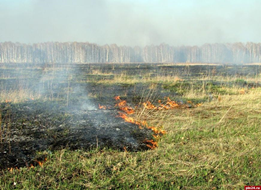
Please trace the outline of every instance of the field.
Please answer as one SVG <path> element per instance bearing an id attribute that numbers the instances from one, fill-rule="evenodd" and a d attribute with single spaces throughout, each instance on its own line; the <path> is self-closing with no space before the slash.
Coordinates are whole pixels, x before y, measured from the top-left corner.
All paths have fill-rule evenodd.
<path id="1" fill-rule="evenodd" d="M 243 189 L 247 185 L 261 185 L 261 65 L 256 64 L 242 65 L 168 64 L 155 63 L 151 64 L 45 64 L 41 65 L 27 64 L 0 64 L 0 170 L 1 176 L 0 189 L 144 189 L 174 189 Z"/>

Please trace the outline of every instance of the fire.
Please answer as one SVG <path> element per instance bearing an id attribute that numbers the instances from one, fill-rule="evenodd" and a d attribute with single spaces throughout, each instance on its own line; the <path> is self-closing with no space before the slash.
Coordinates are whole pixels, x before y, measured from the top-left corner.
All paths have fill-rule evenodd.
<path id="1" fill-rule="evenodd" d="M 167 99 L 166 104 L 161 104 L 163 102 L 160 100 L 158 100 L 158 102 L 160 105 L 157 107 L 154 105 L 149 101 L 144 102 L 143 105 L 146 109 L 153 110 L 161 110 L 165 109 L 166 110 L 176 108 L 181 106 L 177 103 L 178 102 L 172 101 L 168 96 Z"/>
<path id="2" fill-rule="evenodd" d="M 169 96 L 168 98 L 167 96 L 167 103 L 166 104 L 170 106 L 172 108 L 179 107 L 179 104 L 174 101 L 170 100 Z"/>
<path id="3" fill-rule="evenodd" d="M 156 107 L 149 101 L 145 102 L 144 101 L 143 106 L 147 109 L 157 109 L 157 107 Z"/>
<path id="4" fill-rule="evenodd" d="M 182 108 L 186 106 L 188 105 L 186 105 L 180 104 L 175 101 L 171 100 L 168 96 L 166 99 L 166 103 L 164 105 L 161 100 L 158 100 L 159 106 L 157 106 L 153 105 L 150 101 L 147 101 L 143 103 L 144 108 L 148 109 L 149 110 L 167 110 L 177 108 Z M 194 105 L 192 102 L 193 101 L 187 101 L 188 104 L 191 104 L 196 107 L 203 105 L 200 103 Z"/>
<path id="5" fill-rule="evenodd" d="M 38 166 L 43 167 L 43 162 L 39 161 L 35 161 L 40 165 Z"/>
<path id="6" fill-rule="evenodd" d="M 147 140 L 147 139 L 143 142 L 145 143 L 149 143 L 147 144 L 146 145 L 146 146 L 152 149 L 155 149 L 158 145 L 158 143 L 153 140 Z"/>
<path id="7" fill-rule="evenodd" d="M 141 128 L 142 128 L 140 125 L 140 122 L 135 121 L 134 118 L 130 117 L 129 118 L 126 114 L 119 112 L 119 116 L 117 117 L 120 117 L 126 121 L 127 122 L 132 123 L 140 126 L 138 127 Z"/>
<path id="8" fill-rule="evenodd" d="M 246 93 L 245 89 L 242 88 L 239 92 L 241 94 L 245 94 Z"/>
<path id="9" fill-rule="evenodd" d="M 128 114 L 132 114 L 134 113 L 134 109 L 131 107 L 127 106 L 127 102 L 125 100 L 121 100 L 119 96 L 116 96 L 115 99 L 116 101 L 120 101 L 116 104 L 115 103 L 115 107 L 116 107 Z M 111 107 L 110 106 L 106 106 L 98 104 L 99 109 L 105 109 L 103 110 L 107 109 L 111 109 Z"/>
<path id="10" fill-rule="evenodd" d="M 197 105 L 196 103 L 196 107 L 198 107 L 202 105 L 202 103 L 198 103 Z"/>
<path id="11" fill-rule="evenodd" d="M 174 81 L 183 81 L 183 79 L 180 79 L 180 78 L 176 76 L 174 79 Z"/>
<path id="12" fill-rule="evenodd" d="M 115 105 L 115 106 L 119 108 L 123 112 L 118 112 L 119 115 L 117 116 L 123 119 L 127 122 L 132 123 L 138 125 L 141 130 L 144 126 L 145 127 L 153 131 L 154 133 L 153 137 L 157 140 L 159 140 L 160 136 L 166 133 L 166 131 L 159 129 L 158 128 L 149 126 L 146 121 L 138 121 L 131 117 L 127 115 L 132 114 L 135 112 L 133 108 L 132 107 L 128 107 L 126 102 L 125 100 L 121 100 L 119 96 L 117 96 L 116 95 L 115 100 L 119 102 Z M 156 141 L 152 140 L 146 140 L 143 142 L 148 143 L 146 146 L 152 149 L 154 149 L 158 146 Z M 147 101 L 148 102 L 143 103 L 144 107 L 148 108 L 149 109 L 157 109 L 151 102 Z"/>
<path id="13" fill-rule="evenodd" d="M 107 107 L 99 104 L 99 109 L 107 109 Z"/>
<path id="14" fill-rule="evenodd" d="M 47 158 L 43 158 L 45 159 L 43 161 L 35 160 L 36 164 L 37 162 L 39 166 L 42 167 L 43 167 L 44 162 L 48 161 L 47 160 Z M 31 163 L 29 168 L 33 168 L 36 167 L 32 164 Z"/>
<path id="15" fill-rule="evenodd" d="M 120 96 L 116 96 L 114 97 L 116 101 L 119 100 L 120 100 Z"/>
<path id="16" fill-rule="evenodd" d="M 166 131 L 159 129 L 155 127 L 147 127 L 147 128 L 152 130 L 155 134 L 156 135 L 163 134 L 161 135 L 166 134 Z"/>
<path id="17" fill-rule="evenodd" d="M 128 115 L 134 114 L 136 112 L 135 111 L 132 107 L 128 106 L 126 100 L 122 100 L 121 101 L 120 96 L 115 96 L 114 98 L 117 102 L 114 106 L 121 110 L 121 111 L 118 112 L 118 116 L 116 117 L 119 117 L 125 120 L 126 122 L 136 124 L 141 129 L 144 127 L 149 129 L 153 131 L 154 135 L 153 133 L 154 140 L 146 140 L 143 142 L 147 143 L 146 146 L 152 149 L 154 149 L 158 146 L 157 142 L 160 138 L 160 136 L 165 134 L 168 133 L 160 128 L 162 127 L 159 128 L 151 126 L 148 125 L 146 121 L 139 121 Z M 152 110 L 166 110 L 183 107 L 181 106 L 186 106 L 186 104 L 183 105 L 176 102 L 167 97 L 165 103 L 162 102 L 164 101 L 158 100 L 158 106 L 156 106 L 149 101 L 142 103 L 145 109 Z M 187 101 L 187 104 L 191 104 L 196 107 L 200 106 L 202 104 L 200 103 L 194 105 L 191 101 Z M 109 107 L 99 105 L 99 109 L 106 109 Z"/>
<path id="18" fill-rule="evenodd" d="M 47 160 L 47 158 L 43 158 L 45 159 L 41 161 L 37 160 L 34 160 L 34 162 L 35 162 L 41 167 L 43 167 L 44 162 L 48 161 Z M 8 170 L 8 171 L 12 173 L 14 170 L 19 170 L 17 171 L 21 170 L 17 167 L 11 167 L 6 169 Z M 35 168 L 34 164 L 30 163 L 30 165 L 29 167 L 27 163 L 27 165 L 28 169 Z"/>
<path id="19" fill-rule="evenodd" d="M 18 167 L 14 167 L 16 168 L 10 167 L 12 168 L 7 168 L 8 171 L 12 173 L 14 170 L 19 170 Z"/>
<path id="20" fill-rule="evenodd" d="M 119 108 L 121 110 L 128 114 L 133 114 L 134 113 L 134 109 L 131 107 L 127 106 L 127 102 L 125 100 L 121 100 L 119 96 L 117 96 L 116 95 L 115 100 L 120 102 L 115 105 L 115 106 Z"/>
<path id="21" fill-rule="evenodd" d="M 162 100 L 158 100 L 159 105 L 157 106 L 156 106 L 149 101 L 147 101 L 141 104 L 143 105 L 145 109 L 152 110 L 167 110 L 177 108 L 183 108 L 188 105 L 184 104 L 180 104 L 175 101 L 171 100 L 168 96 L 166 99 L 166 103 L 164 104 L 163 105 Z M 127 102 L 125 100 L 121 100 L 120 97 L 121 96 L 114 96 L 115 100 L 119 102 L 114 106 L 116 107 L 128 114 L 132 114 L 136 111 L 131 107 L 127 106 Z M 201 103 L 195 104 L 192 103 L 192 101 L 187 101 L 187 104 L 191 104 L 193 106 L 198 107 L 202 105 Z M 107 109 L 110 107 L 105 106 L 101 106 L 99 103 L 99 109 Z"/>

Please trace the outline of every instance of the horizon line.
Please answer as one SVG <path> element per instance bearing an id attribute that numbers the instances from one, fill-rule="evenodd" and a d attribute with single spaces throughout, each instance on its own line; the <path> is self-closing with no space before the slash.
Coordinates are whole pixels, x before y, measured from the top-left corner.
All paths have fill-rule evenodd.
<path id="1" fill-rule="evenodd" d="M 64 43 L 68 43 L 72 44 L 73 43 L 77 43 L 81 44 L 82 43 L 93 44 L 99 46 L 110 46 L 115 45 L 119 47 L 142 47 L 155 46 L 166 45 L 174 47 L 200 47 L 209 44 L 222 44 L 226 45 L 229 44 L 229 45 L 241 43 L 241 44 L 246 45 L 249 43 L 257 44 L 261 44 L 261 42 L 252 42 L 250 41 L 246 42 L 242 42 L 240 41 L 231 43 L 227 42 L 223 43 L 205 43 L 201 45 L 171 45 L 167 43 L 164 42 L 159 44 L 150 44 L 142 46 L 138 45 L 133 46 L 129 45 L 119 45 L 115 43 L 101 45 L 94 42 L 82 41 L 47 41 L 43 42 L 27 43 L 19 42 L 9 41 L 5 41 L 1 42 L 0 40 L 0 44 L 5 43 L 21 44 L 26 45 L 42 44 L 51 43 L 59 43 L 63 44 Z"/>

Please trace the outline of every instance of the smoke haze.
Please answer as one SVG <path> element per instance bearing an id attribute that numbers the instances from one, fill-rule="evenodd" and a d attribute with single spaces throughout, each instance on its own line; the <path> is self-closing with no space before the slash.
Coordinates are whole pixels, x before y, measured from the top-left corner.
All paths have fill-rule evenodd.
<path id="1" fill-rule="evenodd" d="M 73 41 L 96 43 L 100 45 L 116 43 L 118 45 L 137 46 L 143 46 L 154 44 L 166 43 L 173 46 L 190 45 L 202 45 L 205 43 L 217 43 L 252 42 L 259 43 L 261 40 L 261 4 L 260 0 L 167 0 L 147 0 L 135 1 L 127 0 L 125 1 L 117 0 L 25 0 L 21 1 L 17 0 L 0 0 L 0 42 L 8 41 L 25 43 L 54 42 L 75 42 Z"/>

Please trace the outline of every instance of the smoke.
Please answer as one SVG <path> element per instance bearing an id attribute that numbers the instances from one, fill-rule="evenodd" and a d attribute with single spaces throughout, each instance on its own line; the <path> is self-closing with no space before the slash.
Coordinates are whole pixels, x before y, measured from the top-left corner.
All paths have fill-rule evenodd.
<path id="1" fill-rule="evenodd" d="M 76 79 L 80 76 L 85 74 L 82 73 L 80 68 L 75 67 L 64 66 L 53 64 L 43 66 L 42 71 L 38 78 L 38 82 L 36 80 L 33 87 L 35 92 L 39 94 L 42 98 L 46 97 L 50 100 L 63 100 L 63 105 L 67 105 L 67 111 L 73 113 L 77 110 L 79 112 L 86 110 L 97 110 L 97 105 L 96 107 L 89 98 L 88 93 L 88 89 L 87 85 L 81 87 L 81 83 L 76 83 Z"/>
<path id="2" fill-rule="evenodd" d="M 261 21 L 260 12 L 261 2 L 258 0 L 190 0 L 183 1 L 179 0 L 154 0 L 136 1 L 126 0 L 126 1 L 114 0 L 26 0 L 22 2 L 15 0 L 2 0 L 0 3 L 0 22 L 2 30 L 0 32 L 0 42 L 9 41 L 27 43 L 31 43 L 55 41 L 63 42 L 76 41 L 96 43 L 100 45 L 117 43 L 118 45 L 139 46 L 164 43 L 176 46 L 185 45 L 201 45 L 205 43 L 212 43 L 259 42 L 261 41 Z"/>

